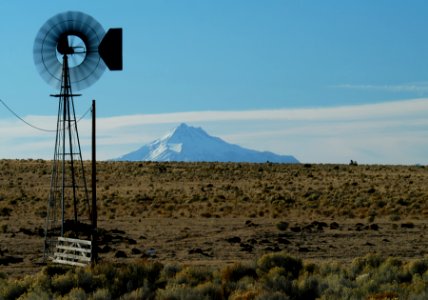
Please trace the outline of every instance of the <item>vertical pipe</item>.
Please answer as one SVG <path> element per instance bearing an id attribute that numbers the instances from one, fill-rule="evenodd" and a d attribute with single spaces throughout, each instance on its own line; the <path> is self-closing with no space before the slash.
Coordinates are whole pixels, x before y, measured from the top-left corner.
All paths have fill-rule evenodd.
<path id="1" fill-rule="evenodd" d="M 61 203 L 61 237 L 65 236 L 64 235 L 65 211 L 65 166 L 66 144 L 65 146 L 66 140 L 66 128 L 67 106 L 67 96 L 63 95 L 62 97 L 63 103 L 63 112 L 62 129 L 63 133 L 62 140 L 62 180 Z M 66 95 L 68 72 L 68 62 L 67 57 L 65 54 L 63 57 L 63 84 L 61 92 Z"/>
<path id="2" fill-rule="evenodd" d="M 96 236 L 97 232 L 97 209 L 96 196 L 97 198 L 96 191 L 96 107 L 95 100 L 92 100 L 92 177 L 92 234 L 92 248 L 91 246 L 92 252 L 91 258 L 92 260 L 92 265 L 97 259 L 97 246 L 96 242 L 97 240 Z"/>

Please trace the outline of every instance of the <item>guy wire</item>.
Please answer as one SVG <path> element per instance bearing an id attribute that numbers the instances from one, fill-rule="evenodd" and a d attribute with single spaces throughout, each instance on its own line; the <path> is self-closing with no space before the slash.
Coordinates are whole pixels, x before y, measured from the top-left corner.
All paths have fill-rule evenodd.
<path id="1" fill-rule="evenodd" d="M 34 129 L 45 132 L 56 132 L 56 130 L 47 129 L 41 128 L 30 123 L 26 121 L 21 117 L 14 111 L 1 99 L 0 100 L 0 101 L 7 110 L 17 118 L 27 125 L 33 128 Z M 87 111 L 76 121 L 79 122 L 91 111 L 91 107 L 89 107 Z"/>

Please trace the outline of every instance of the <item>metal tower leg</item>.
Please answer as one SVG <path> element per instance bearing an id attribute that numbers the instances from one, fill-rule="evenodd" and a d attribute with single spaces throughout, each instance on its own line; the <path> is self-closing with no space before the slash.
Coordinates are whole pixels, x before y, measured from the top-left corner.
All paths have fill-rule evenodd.
<path id="1" fill-rule="evenodd" d="M 67 55 L 63 55 L 62 83 L 60 94 L 51 96 L 59 98 L 57 127 L 50 191 L 48 200 L 45 233 L 45 238 L 44 259 L 50 257 L 53 253 L 56 242 L 58 237 L 71 234 L 75 237 L 79 237 L 79 227 L 82 219 L 80 215 L 85 213 L 85 220 L 90 221 L 90 212 L 89 200 L 78 132 L 74 104 L 73 96 L 81 96 L 72 94 L 70 81 Z"/>

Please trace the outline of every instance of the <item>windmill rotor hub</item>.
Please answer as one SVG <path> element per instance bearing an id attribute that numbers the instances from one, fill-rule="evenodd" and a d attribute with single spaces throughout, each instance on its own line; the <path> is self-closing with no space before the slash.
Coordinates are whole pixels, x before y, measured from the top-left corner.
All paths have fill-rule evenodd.
<path id="1" fill-rule="evenodd" d="M 59 63 L 63 64 L 64 60 L 64 56 L 68 56 L 68 67 L 73 68 L 77 67 L 82 64 L 85 60 L 87 55 L 87 45 L 83 39 L 78 35 L 73 34 L 75 33 L 68 33 L 62 35 L 59 39 L 56 48 L 56 56 Z"/>

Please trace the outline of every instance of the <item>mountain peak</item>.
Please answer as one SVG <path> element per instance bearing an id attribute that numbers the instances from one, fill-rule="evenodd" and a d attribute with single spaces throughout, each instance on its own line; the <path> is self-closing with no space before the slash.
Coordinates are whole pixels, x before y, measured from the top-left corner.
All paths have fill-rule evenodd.
<path id="1" fill-rule="evenodd" d="M 182 123 L 180 124 L 171 131 L 171 133 L 173 133 L 183 131 L 183 132 L 188 130 L 189 128 L 189 127 L 186 123 Z"/>
<path id="2" fill-rule="evenodd" d="M 209 136 L 202 128 L 198 127 L 193 127 L 188 125 L 184 123 L 182 123 L 174 129 L 163 138 L 162 140 L 166 140 L 178 142 L 184 142 L 184 140 L 188 141 L 189 140 L 196 139 Z"/>
<path id="3" fill-rule="evenodd" d="M 186 123 L 182 123 L 178 126 L 177 126 L 175 130 L 185 130 L 189 128 L 190 126 L 189 127 Z"/>
<path id="4" fill-rule="evenodd" d="M 174 129 L 173 129 L 172 133 L 175 134 L 188 133 L 188 132 L 193 130 L 197 128 L 193 127 L 192 127 L 186 124 L 186 123 L 182 123 L 179 125 Z"/>
<path id="5" fill-rule="evenodd" d="M 186 161 L 190 162 L 195 161 L 230 162 L 267 162 L 265 161 L 284 163 L 299 163 L 293 156 L 279 155 L 267 151 L 263 152 L 243 148 L 237 145 L 230 144 L 217 137 L 211 136 L 200 127 L 193 127 L 182 123 L 165 136 L 150 143 L 133 152 L 126 154 L 116 160 L 123 161 Z"/>

